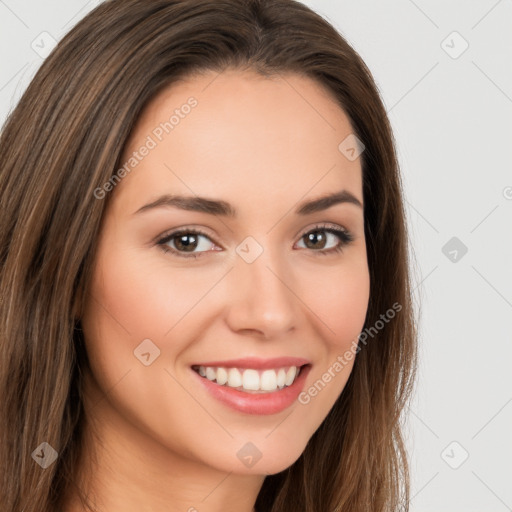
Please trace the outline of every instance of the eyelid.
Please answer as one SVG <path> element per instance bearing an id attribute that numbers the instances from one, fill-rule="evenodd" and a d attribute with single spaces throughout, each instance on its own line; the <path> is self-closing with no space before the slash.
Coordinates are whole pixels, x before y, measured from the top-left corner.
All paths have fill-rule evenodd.
<path id="1" fill-rule="evenodd" d="M 353 236 L 352 232 L 348 229 L 342 225 L 330 222 L 316 222 L 306 228 L 302 228 L 296 233 L 295 238 L 300 238 L 305 235 L 312 231 L 319 230 L 327 230 L 332 229 L 338 231 L 342 231 L 348 235 Z"/>
<path id="2" fill-rule="evenodd" d="M 156 237 L 153 243 L 159 243 L 164 240 L 169 239 L 181 233 L 195 233 L 204 236 L 208 238 L 216 245 L 223 248 L 221 244 L 217 243 L 215 239 L 216 237 L 206 228 L 202 228 L 196 227 L 192 225 L 187 225 L 185 226 L 171 229 Z"/>

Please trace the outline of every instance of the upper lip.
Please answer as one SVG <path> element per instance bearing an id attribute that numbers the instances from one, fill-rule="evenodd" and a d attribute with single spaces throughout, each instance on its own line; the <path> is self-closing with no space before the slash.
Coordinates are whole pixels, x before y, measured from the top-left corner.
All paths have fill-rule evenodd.
<path id="1" fill-rule="evenodd" d="M 193 366 L 236 368 L 259 369 L 271 369 L 294 366 L 299 367 L 310 363 L 310 361 L 306 359 L 297 357 L 279 357 L 268 359 L 266 359 L 251 357 L 235 359 L 221 361 L 213 361 L 198 363 L 191 366 Z"/>

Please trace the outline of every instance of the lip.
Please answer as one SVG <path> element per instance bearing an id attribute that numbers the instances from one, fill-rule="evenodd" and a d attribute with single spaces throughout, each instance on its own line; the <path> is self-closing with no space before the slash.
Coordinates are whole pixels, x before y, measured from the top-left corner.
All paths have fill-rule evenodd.
<path id="1" fill-rule="evenodd" d="M 259 360 L 259 365 L 263 364 L 267 366 L 255 366 L 247 365 L 248 359 L 228 361 L 231 365 L 226 367 L 239 367 L 256 369 L 275 368 L 277 366 L 268 366 L 270 362 L 274 365 L 278 362 L 277 367 L 284 366 L 302 366 L 299 374 L 291 386 L 284 387 L 283 389 L 266 393 L 256 393 L 252 394 L 222 385 L 222 386 L 204 377 L 201 377 L 196 371 L 191 370 L 204 388 L 211 396 L 233 410 L 247 414 L 260 415 L 267 415 L 276 414 L 290 407 L 297 399 L 304 387 L 305 381 L 311 368 L 311 364 L 297 364 L 298 358 L 280 358 L 271 360 Z M 219 366 L 226 365 L 228 362 L 216 364 L 209 363 L 202 366 Z M 256 360 L 252 359 L 252 365 L 256 364 Z"/>
<path id="2" fill-rule="evenodd" d="M 191 366 L 217 367 L 232 368 L 257 369 L 278 369 L 284 367 L 295 366 L 299 367 L 312 363 L 308 360 L 303 358 L 293 357 L 281 357 L 266 359 L 251 357 L 246 358 L 234 359 L 226 361 L 219 361 L 196 363 Z"/>

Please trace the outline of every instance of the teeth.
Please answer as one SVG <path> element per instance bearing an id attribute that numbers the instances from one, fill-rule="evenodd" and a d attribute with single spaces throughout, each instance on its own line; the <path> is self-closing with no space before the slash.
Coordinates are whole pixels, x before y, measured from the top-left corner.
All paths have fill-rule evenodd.
<path id="1" fill-rule="evenodd" d="M 228 372 L 228 378 L 227 385 L 230 387 L 238 387 L 242 386 L 242 376 L 240 372 L 235 368 L 230 368 Z"/>
<path id="2" fill-rule="evenodd" d="M 285 383 L 286 376 L 286 372 L 284 369 L 280 369 L 277 374 L 277 386 L 280 387 L 284 387 Z"/>
<path id="3" fill-rule="evenodd" d="M 219 368 L 199 366 L 196 370 L 201 376 L 213 381 L 220 385 L 224 385 L 233 388 L 239 388 L 249 391 L 274 391 L 293 384 L 299 372 L 299 368 L 294 366 L 284 368 L 263 370 L 230 368 L 217 367 Z"/>
<path id="4" fill-rule="evenodd" d="M 260 389 L 267 391 L 271 391 L 277 388 L 277 376 L 275 370 L 265 370 L 262 374 L 260 381 Z"/>
<path id="5" fill-rule="evenodd" d="M 228 375 L 227 371 L 223 368 L 218 368 L 217 370 L 216 379 L 218 384 L 220 385 L 224 385 L 228 380 Z"/>
<path id="6" fill-rule="evenodd" d="M 257 371 L 253 369 L 248 369 L 243 372 L 242 379 L 242 385 L 244 389 L 248 390 L 252 390 L 256 391 L 260 389 L 260 379 L 259 375 Z"/>
<path id="7" fill-rule="evenodd" d="M 286 385 L 288 386 L 292 384 L 296 376 L 297 372 L 297 368 L 295 367 L 290 367 L 286 375 L 285 382 Z"/>

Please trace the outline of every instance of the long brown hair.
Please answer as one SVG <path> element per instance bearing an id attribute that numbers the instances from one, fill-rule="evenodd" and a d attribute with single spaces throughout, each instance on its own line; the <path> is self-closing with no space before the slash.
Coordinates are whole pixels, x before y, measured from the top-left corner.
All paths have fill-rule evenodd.
<path id="1" fill-rule="evenodd" d="M 252 69 L 265 76 L 291 71 L 314 79 L 329 90 L 350 119 L 354 132 L 366 147 L 362 155 L 365 230 L 371 285 L 365 328 L 370 335 L 359 350 L 346 387 L 298 460 L 283 472 L 267 476 L 255 504 L 259 512 L 372 512 L 408 510 L 409 472 L 400 418 L 413 389 L 417 355 L 415 318 L 411 296 L 407 230 L 399 170 L 391 128 L 374 80 L 361 58 L 326 20 L 295 0 L 109 0 L 94 9 L 66 35 L 42 65 L 3 127 L 0 140 L 0 315 L 0 502 L 4 512 L 59 512 L 64 491 L 75 484 L 75 471 L 81 455 L 83 427 L 82 377 L 88 364 L 83 337 L 74 313 L 85 300 L 103 214 L 110 196 L 98 201 L 94 193 L 119 169 L 122 151 L 143 108 L 159 91 L 192 73 L 205 70 Z M 34 462 L 33 451 L 45 441 L 59 453 L 56 461 L 45 469 Z M 382 329 L 374 327 L 393 304 L 399 311 Z"/>

